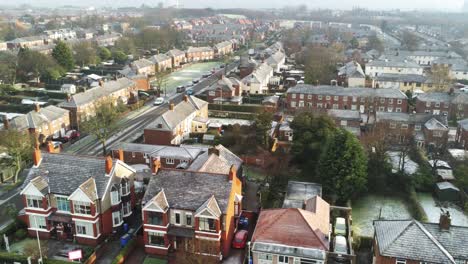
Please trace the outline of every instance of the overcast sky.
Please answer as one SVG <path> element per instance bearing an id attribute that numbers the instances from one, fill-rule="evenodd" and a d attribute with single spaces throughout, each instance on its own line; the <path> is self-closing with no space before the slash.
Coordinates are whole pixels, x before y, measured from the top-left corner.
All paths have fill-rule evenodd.
<path id="1" fill-rule="evenodd" d="M 396 8 L 405 9 L 424 9 L 459 10 L 463 5 L 464 0 L 329 0 L 325 1 L 313 0 L 291 0 L 287 1 L 281 0 L 179 0 L 181 6 L 188 7 L 193 7 L 206 8 L 204 7 L 221 8 L 239 7 L 246 8 L 278 8 L 283 7 L 287 4 L 292 5 L 306 4 L 310 8 L 320 7 L 325 8 L 349 9 L 355 6 L 363 7 L 373 9 L 392 9 Z M 12 2 L 11 0 L 0 0 L 0 4 L 21 4 L 26 3 L 39 6 L 53 6 L 70 4 L 84 6 L 113 6 L 117 7 L 126 6 L 139 6 L 144 3 L 151 6 L 155 6 L 158 2 L 162 2 L 166 5 L 174 5 L 176 0 L 102 0 L 98 1 L 94 0 L 17 0 Z"/>

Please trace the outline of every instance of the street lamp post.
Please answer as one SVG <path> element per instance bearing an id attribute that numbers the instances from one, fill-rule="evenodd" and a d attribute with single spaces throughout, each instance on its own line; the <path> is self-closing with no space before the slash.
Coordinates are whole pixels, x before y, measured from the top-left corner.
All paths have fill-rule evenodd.
<path id="1" fill-rule="evenodd" d="M 39 237 L 37 221 L 37 216 L 34 216 L 35 225 L 36 229 L 36 234 L 38 246 L 40 258 L 39 257 L 38 263 L 41 264 L 43 263 L 42 253 L 40 241 Z"/>

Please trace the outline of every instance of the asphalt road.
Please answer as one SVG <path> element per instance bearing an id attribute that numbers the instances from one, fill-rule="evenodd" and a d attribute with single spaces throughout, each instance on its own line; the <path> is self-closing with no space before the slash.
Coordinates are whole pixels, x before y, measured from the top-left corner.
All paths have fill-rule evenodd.
<path id="1" fill-rule="evenodd" d="M 119 129 L 115 130 L 106 142 L 107 150 L 115 146 L 121 142 L 132 142 L 139 138 L 143 133 L 144 128 L 152 122 L 159 116 L 168 111 L 168 102 L 156 107 L 151 107 L 147 110 L 143 111 L 136 116 L 127 120 L 120 125 L 119 124 Z M 102 144 L 96 139 L 90 136 L 86 136 L 72 145 L 73 151 L 64 151 L 80 155 L 102 155 Z M 194 94 L 215 83 L 219 78 L 224 73 L 225 69 L 219 69 L 217 72 L 209 77 L 202 80 L 197 84 L 192 87 Z M 183 99 L 184 94 L 180 93 L 172 95 L 169 99 L 169 103 L 179 104 Z M 238 66 L 238 62 L 233 62 L 226 67 L 228 72 L 234 69 Z"/>

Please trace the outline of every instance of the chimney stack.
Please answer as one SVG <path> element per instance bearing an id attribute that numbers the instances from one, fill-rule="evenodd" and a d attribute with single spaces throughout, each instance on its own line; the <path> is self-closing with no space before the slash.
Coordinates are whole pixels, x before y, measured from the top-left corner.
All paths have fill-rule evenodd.
<path id="1" fill-rule="evenodd" d="M 5 131 L 6 130 L 8 130 L 10 126 L 9 119 L 8 121 L 8 117 L 7 115 L 3 115 L 2 118 L 3 123 Z"/>
<path id="2" fill-rule="evenodd" d="M 153 174 L 157 174 L 157 173 L 161 167 L 161 163 L 159 159 L 160 158 L 153 160 L 152 172 Z"/>
<path id="3" fill-rule="evenodd" d="M 99 86 L 102 87 L 103 87 L 103 80 L 101 80 L 103 79 L 99 80 Z"/>
<path id="4" fill-rule="evenodd" d="M 41 152 L 39 148 L 39 143 L 36 138 L 35 146 L 33 154 L 33 160 L 34 164 L 36 167 L 39 166 L 40 163 L 42 159 L 41 154 Z"/>
<path id="5" fill-rule="evenodd" d="M 169 110 L 173 111 L 174 109 L 174 103 L 171 102 L 169 105 Z"/>
<path id="6" fill-rule="evenodd" d="M 451 220 L 450 213 L 449 211 L 445 211 L 445 212 L 442 210 L 439 220 L 439 228 L 442 230 L 446 230 L 447 232 L 450 228 L 451 224 Z"/>
<path id="7" fill-rule="evenodd" d="M 119 149 L 118 152 L 118 159 L 123 162 L 124 162 L 124 154 L 123 149 Z"/>
<path id="8" fill-rule="evenodd" d="M 108 176 L 111 172 L 113 165 L 113 161 L 111 157 L 109 156 L 107 156 L 105 162 L 105 171 Z"/>
<path id="9" fill-rule="evenodd" d="M 37 102 L 36 104 L 35 102 L 34 107 L 35 112 L 39 112 L 40 110 L 40 106 Z"/>
<path id="10" fill-rule="evenodd" d="M 70 102 L 71 100 L 71 95 L 69 94 L 67 94 L 67 99 L 66 97 L 67 102 Z"/>
<path id="11" fill-rule="evenodd" d="M 229 181 L 232 181 L 236 176 L 236 169 L 234 165 L 231 165 L 231 167 L 229 173 Z"/>
<path id="12" fill-rule="evenodd" d="M 188 102 L 188 95 L 184 95 L 184 101 L 187 102 Z"/>

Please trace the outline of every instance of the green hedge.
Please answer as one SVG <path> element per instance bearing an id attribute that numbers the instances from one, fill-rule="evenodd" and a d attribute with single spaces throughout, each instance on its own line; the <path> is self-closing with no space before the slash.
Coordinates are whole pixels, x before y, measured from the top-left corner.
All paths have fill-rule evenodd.
<path id="1" fill-rule="evenodd" d="M 3 262 L 10 263 L 17 262 L 23 264 L 27 264 L 27 257 L 23 255 L 12 253 L 4 252 L 0 252 L 0 263 L 5 263 Z"/>
<path id="2" fill-rule="evenodd" d="M 77 262 L 72 262 L 63 260 L 47 259 L 45 259 L 44 262 L 44 264 L 64 264 L 75 263 Z"/>
<path id="3" fill-rule="evenodd" d="M 136 243 L 136 241 L 135 239 L 131 239 L 128 244 L 124 247 L 114 259 L 112 262 L 112 264 L 118 264 L 122 262 L 122 260 L 123 260 L 129 255 L 130 251 L 131 250 L 133 249 Z"/>
<path id="4" fill-rule="evenodd" d="M 216 110 L 220 111 L 220 110 L 224 111 L 241 112 L 254 113 L 258 113 L 264 110 L 264 106 L 252 105 L 229 105 L 213 104 L 209 104 L 208 107 L 209 110 Z"/>

